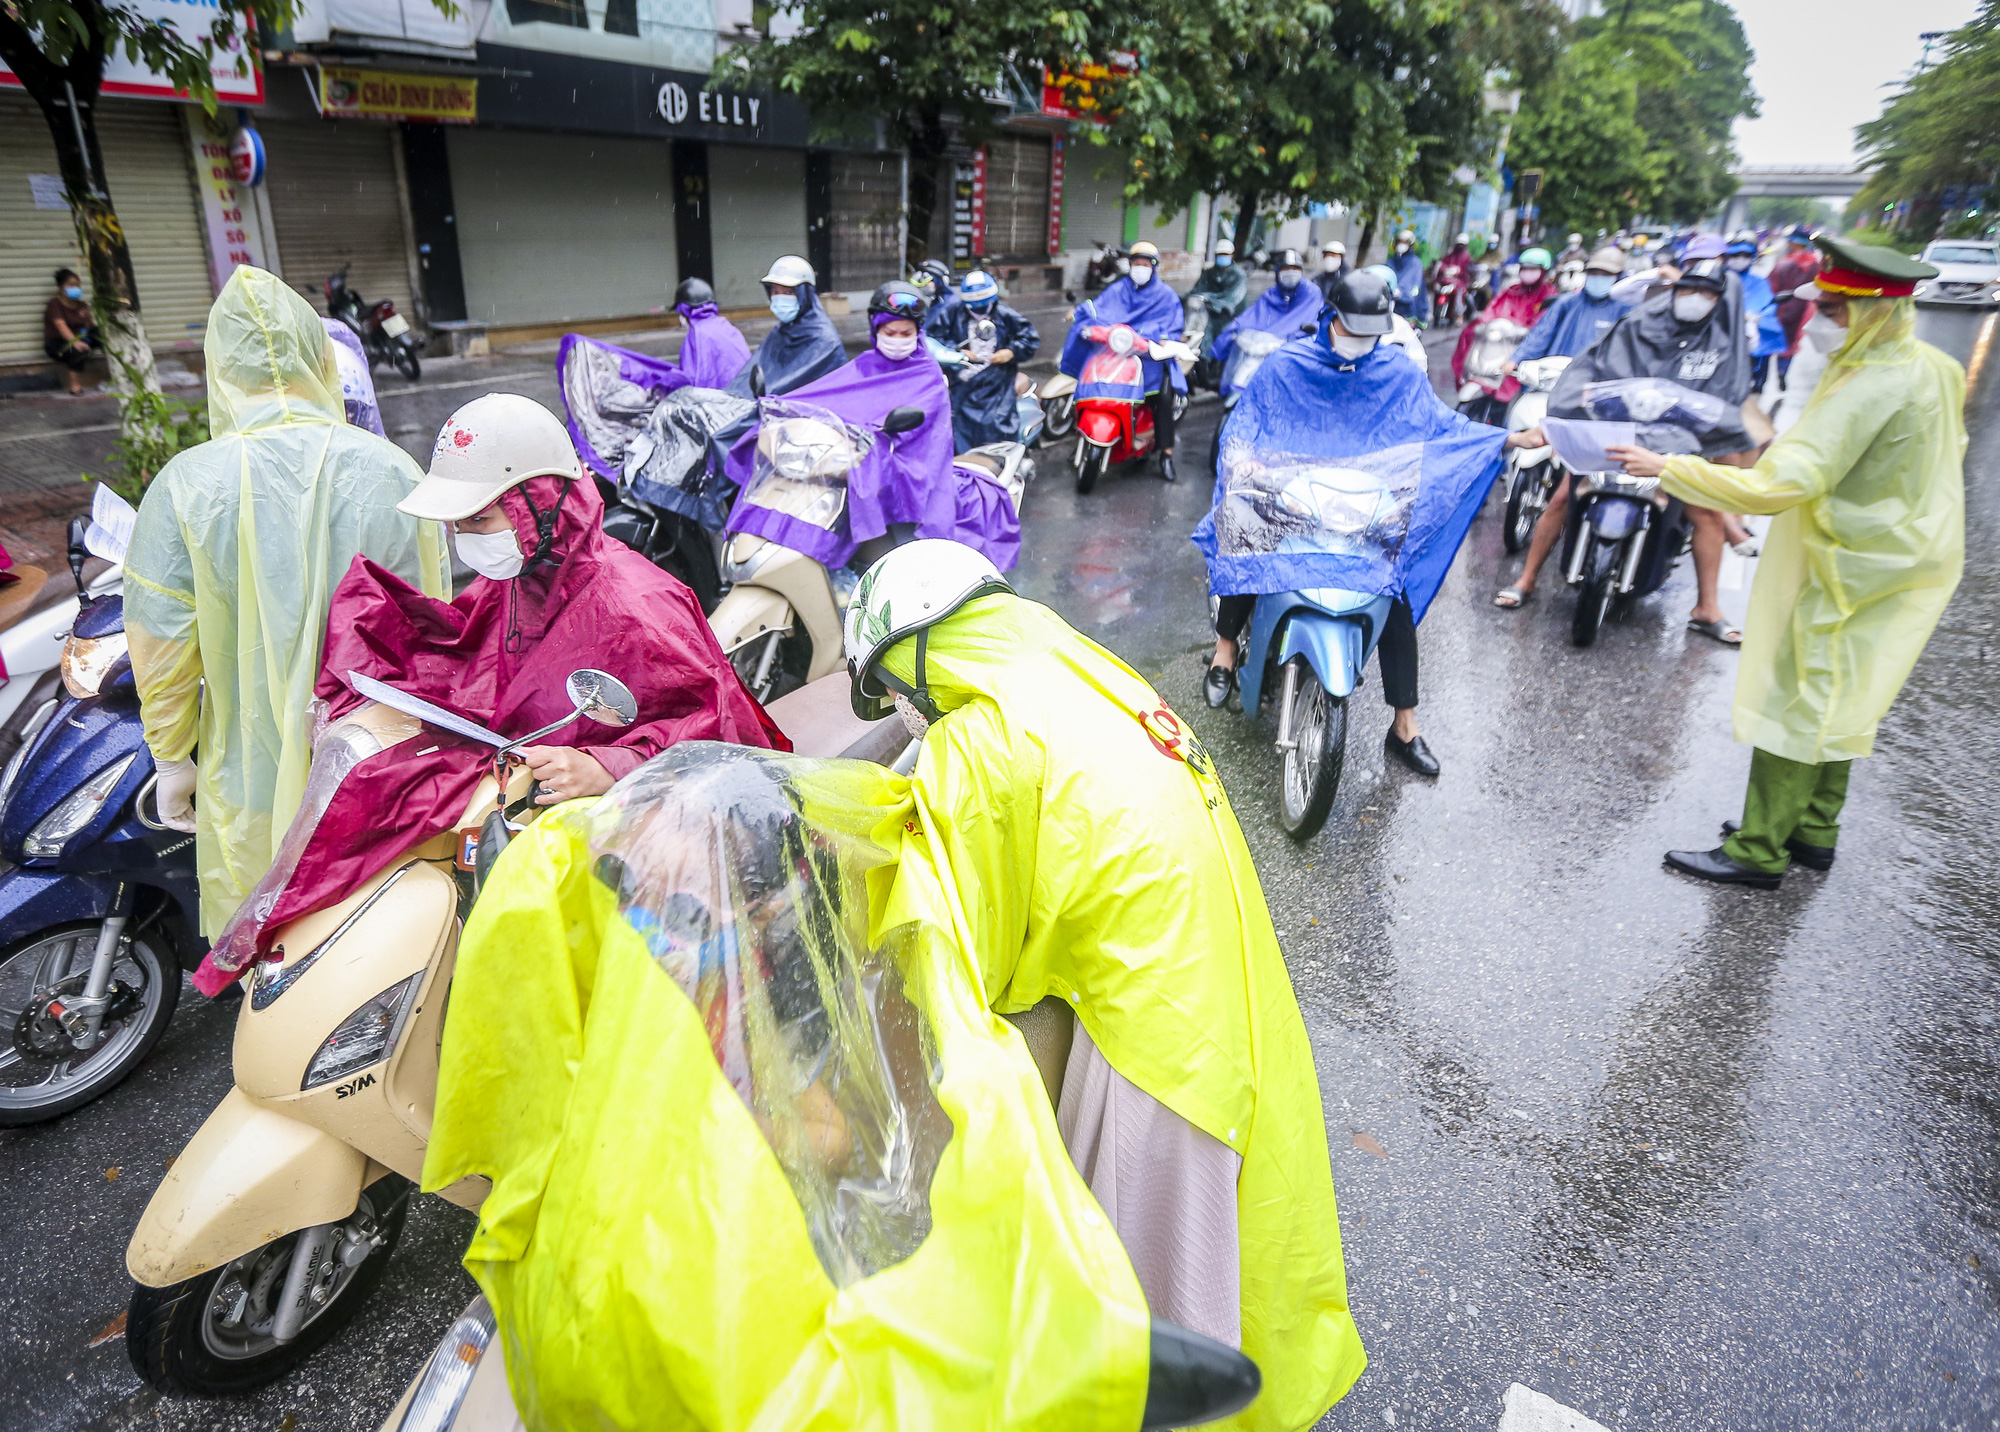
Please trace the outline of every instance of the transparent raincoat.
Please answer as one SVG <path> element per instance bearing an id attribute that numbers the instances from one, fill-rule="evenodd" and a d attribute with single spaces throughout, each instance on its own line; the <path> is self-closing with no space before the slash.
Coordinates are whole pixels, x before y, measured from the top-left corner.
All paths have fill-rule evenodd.
<path id="1" fill-rule="evenodd" d="M 478 900 L 457 959 L 425 1185 L 436 1188 L 472 1173 L 494 1180 L 466 1259 L 499 1316 L 515 1403 L 531 1429 L 1137 1428 L 1147 1392 L 1149 1315 L 1120 1243 L 1067 1158 L 1037 1067 L 1007 1025 L 992 1015 L 902 779 L 869 763 L 808 760 L 713 743 L 684 743 L 639 766 L 600 801 L 567 804 L 512 841 Z M 871 928 L 870 905 L 896 876 L 898 920 Z"/>
<path id="2" fill-rule="evenodd" d="M 1956 360 L 1914 337 L 1915 309 L 1910 299 L 1852 298 L 1848 339 L 1832 357 L 1801 417 L 1747 470 L 1678 455 L 1665 467 L 1664 488 L 1685 500 L 1732 512 L 1776 514 L 1763 545 L 1746 622 L 1733 722 L 1735 739 L 1797 762 L 1821 763 L 1871 755 L 1876 726 L 1896 697 L 1961 578 L 1964 559 L 1964 373 Z"/>
<path id="3" fill-rule="evenodd" d="M 275 845 L 302 799 L 311 752 L 311 703 L 331 592 L 357 554 L 365 554 L 436 596 L 449 595 L 443 531 L 394 510 L 422 473 L 397 446 L 347 422 L 332 340 L 306 301 L 272 274 L 243 265 L 236 270 L 211 310 L 205 342 L 212 439 L 175 457 L 156 475 L 142 502 L 126 567 L 126 621 L 148 745 L 159 760 L 174 760 L 198 751 L 197 850 L 204 934 L 214 935 L 272 861 Z"/>

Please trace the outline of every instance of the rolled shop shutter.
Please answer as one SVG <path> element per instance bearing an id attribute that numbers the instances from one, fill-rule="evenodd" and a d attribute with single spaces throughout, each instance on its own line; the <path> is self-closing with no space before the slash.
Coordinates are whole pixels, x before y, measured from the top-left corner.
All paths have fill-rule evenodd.
<path id="1" fill-rule="evenodd" d="M 1051 146 L 1046 136 L 999 133 L 987 142 L 985 253 L 989 261 L 1047 262 Z"/>
<path id="2" fill-rule="evenodd" d="M 713 145 L 709 149 L 709 177 L 715 289 L 721 307 L 762 307 L 767 300 L 760 280 L 774 258 L 788 254 L 804 257 L 807 253 L 805 154 L 802 150 Z M 828 289 L 827 275 L 819 275 L 821 289 Z"/>
<path id="3" fill-rule="evenodd" d="M 200 345 L 212 299 L 205 241 L 193 180 L 191 150 L 177 105 L 167 102 L 107 99 L 98 107 L 96 127 L 114 207 L 127 236 L 145 329 L 156 350 Z M 68 209 L 35 209 L 28 175 L 57 173 L 57 160 L 42 112 L 22 93 L 0 91 L 0 360 L 42 357 L 41 314 L 52 292 L 55 267 L 83 268 Z"/>
<path id="4" fill-rule="evenodd" d="M 901 155 L 896 153 L 866 154 L 833 153 L 830 157 L 832 216 L 832 277 L 828 286 L 839 291 L 870 290 L 901 275 Z"/>
<path id="5" fill-rule="evenodd" d="M 1126 162 L 1121 150 L 1090 143 L 1084 135 L 1073 136 L 1065 152 L 1063 249 L 1087 250 L 1100 241 L 1110 246 L 1122 243 Z"/>
<path id="6" fill-rule="evenodd" d="M 266 187 L 284 279 L 323 313 L 325 279 L 347 267 L 349 285 L 371 306 L 386 297 L 414 323 L 422 319 L 412 302 L 405 208 L 398 183 L 395 150 L 400 137 L 395 125 L 374 120 L 258 120 L 267 155 Z"/>

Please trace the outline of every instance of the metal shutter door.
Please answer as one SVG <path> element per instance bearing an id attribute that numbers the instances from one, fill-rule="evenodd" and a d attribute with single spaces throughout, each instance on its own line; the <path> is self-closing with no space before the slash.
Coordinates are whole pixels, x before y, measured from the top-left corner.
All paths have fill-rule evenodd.
<path id="1" fill-rule="evenodd" d="M 901 216 L 901 156 L 895 153 L 862 155 L 834 153 L 831 158 L 832 244 L 832 275 L 828 286 L 839 291 L 871 290 L 881 283 L 901 277 L 902 257 L 899 247 Z"/>
<path id="2" fill-rule="evenodd" d="M 805 256 L 807 249 L 804 151 L 712 145 L 709 150 L 709 176 L 716 293 L 721 307 L 762 307 L 766 301 L 760 280 L 774 258 L 787 254 Z M 822 289 L 828 276 L 820 275 Z"/>
<path id="3" fill-rule="evenodd" d="M 1071 139 L 1065 153 L 1063 248 L 1086 251 L 1099 241 L 1111 246 L 1122 243 L 1126 164 L 1122 152 L 1111 147 L 1092 144 L 1085 135 L 1078 134 Z"/>
<path id="4" fill-rule="evenodd" d="M 1141 203 L 1137 239 L 1153 242 L 1162 252 L 1186 250 L 1189 214 L 1185 206 L 1170 218 L 1167 217 L 1167 206 L 1151 202 Z"/>
<path id="5" fill-rule="evenodd" d="M 395 125 L 363 120 L 264 120 L 256 125 L 267 146 L 267 190 L 284 280 L 324 313 L 324 282 L 333 272 L 349 267 L 348 283 L 370 306 L 388 297 L 402 315 L 418 318 L 410 293 L 409 251 L 393 147 L 400 139 Z"/>
<path id="6" fill-rule="evenodd" d="M 144 322 L 151 343 L 160 348 L 200 342 L 211 301 L 205 242 L 192 179 L 190 151 L 177 106 L 169 103 L 107 100 L 98 111 L 97 126 L 112 196 L 132 254 Z M 41 111 L 24 94 L 0 93 L 0 359 L 41 358 L 41 313 L 53 291 L 53 270 L 59 266 L 83 269 L 69 210 L 35 210 L 27 176 L 57 173 L 57 161 Z"/>
<path id="7" fill-rule="evenodd" d="M 989 260 L 1008 259 L 1035 262 L 1046 261 L 1049 214 L 1050 146 L 1045 136 L 997 134 L 987 144 L 986 211 L 986 253 Z"/>
<path id="8" fill-rule="evenodd" d="M 678 280 L 670 144 L 656 140 L 463 128 L 449 130 L 448 149 L 468 317 L 494 324 L 553 323 L 665 313 Z M 798 193 L 803 215 L 803 178 Z"/>

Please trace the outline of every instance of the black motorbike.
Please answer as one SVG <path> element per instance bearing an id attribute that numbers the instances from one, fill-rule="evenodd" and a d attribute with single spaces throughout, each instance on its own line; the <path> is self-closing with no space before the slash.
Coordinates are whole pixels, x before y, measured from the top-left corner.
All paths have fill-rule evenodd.
<path id="1" fill-rule="evenodd" d="M 328 315 L 344 323 L 356 333 L 371 364 L 384 363 L 392 366 L 409 381 L 416 382 L 421 378 L 420 350 L 422 346 L 405 318 L 396 312 L 392 301 L 385 299 L 369 306 L 347 282 L 348 269 L 344 268 L 326 279 L 324 293 Z"/>
<path id="2" fill-rule="evenodd" d="M 1692 524 L 1680 499 L 1667 497 L 1658 478 L 1643 478 L 1616 472 L 1574 474 L 1562 559 L 1566 583 L 1578 589 L 1578 604 L 1573 617 L 1572 640 L 1579 648 L 1593 645 L 1609 612 L 1660 589 L 1691 540 Z"/>

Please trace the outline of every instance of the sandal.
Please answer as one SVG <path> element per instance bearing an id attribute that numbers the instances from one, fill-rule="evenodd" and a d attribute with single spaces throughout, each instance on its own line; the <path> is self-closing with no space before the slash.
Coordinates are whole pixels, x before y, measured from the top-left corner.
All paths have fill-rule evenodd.
<path id="1" fill-rule="evenodd" d="M 1733 647 L 1740 646 L 1742 639 L 1742 634 L 1740 630 L 1730 626 L 1725 620 L 1705 621 L 1690 619 L 1688 623 L 1688 629 L 1708 637 L 1722 644 Z"/>
<path id="2" fill-rule="evenodd" d="M 1730 544 L 1730 548 L 1738 557 L 1746 559 L 1757 557 L 1761 549 L 1759 540 L 1753 535 L 1745 538 L 1742 542 Z"/>
<path id="3" fill-rule="evenodd" d="M 1505 610 L 1517 610 L 1532 601 L 1534 594 L 1533 589 L 1523 590 L 1517 587 L 1507 587 L 1498 592 L 1493 599 L 1493 605 Z"/>

